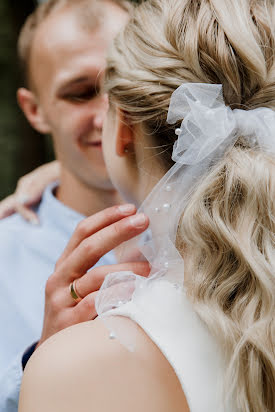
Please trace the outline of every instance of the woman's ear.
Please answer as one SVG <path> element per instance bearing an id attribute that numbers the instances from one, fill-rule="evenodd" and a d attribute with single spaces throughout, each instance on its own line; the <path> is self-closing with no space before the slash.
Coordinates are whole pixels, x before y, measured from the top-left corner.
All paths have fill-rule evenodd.
<path id="1" fill-rule="evenodd" d="M 116 138 L 116 152 L 118 156 L 122 157 L 126 155 L 132 148 L 133 150 L 134 142 L 134 133 L 133 126 L 129 124 L 127 117 L 124 112 L 119 109 L 117 109 L 117 120 L 118 122 Z"/>
<path id="2" fill-rule="evenodd" d="M 50 128 L 45 119 L 42 109 L 37 101 L 37 99 L 33 92 L 25 88 L 19 88 L 17 92 L 17 100 L 20 107 L 24 113 L 31 126 L 39 132 L 43 134 L 47 134 L 51 132 Z"/>

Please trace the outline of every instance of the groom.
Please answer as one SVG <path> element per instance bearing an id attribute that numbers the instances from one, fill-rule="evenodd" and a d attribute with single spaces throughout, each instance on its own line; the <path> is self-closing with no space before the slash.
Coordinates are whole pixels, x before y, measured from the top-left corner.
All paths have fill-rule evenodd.
<path id="1" fill-rule="evenodd" d="M 30 124 L 42 134 L 48 134 L 52 136 L 56 157 L 60 161 L 61 171 L 59 184 L 48 186 L 37 209 L 40 225 L 31 225 L 22 220 L 18 214 L 0 221 L 0 259 L 1 263 L 0 276 L 1 293 L 0 302 L 0 326 L 1 330 L 0 353 L 0 412 L 16 412 L 22 372 L 22 359 L 25 363 L 24 351 L 31 343 L 40 339 L 42 327 L 44 306 L 44 291 L 46 282 L 75 228 L 82 219 L 120 201 L 110 182 L 104 165 L 101 144 L 102 123 L 107 109 L 107 103 L 100 91 L 102 77 L 104 71 L 106 50 L 116 34 L 128 19 L 123 0 L 50 0 L 38 7 L 28 19 L 21 32 L 18 44 L 20 61 L 25 75 L 25 87 L 18 89 L 18 102 Z M 114 255 L 110 252 L 99 261 L 102 266 L 114 263 Z"/>

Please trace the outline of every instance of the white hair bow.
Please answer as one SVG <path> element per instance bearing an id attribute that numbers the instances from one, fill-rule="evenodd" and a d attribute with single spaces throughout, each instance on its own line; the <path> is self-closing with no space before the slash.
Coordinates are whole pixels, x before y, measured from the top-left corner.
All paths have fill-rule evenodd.
<path id="1" fill-rule="evenodd" d="M 267 108 L 260 108 L 252 110 L 241 110 L 237 109 L 233 110 L 224 103 L 222 91 L 222 85 L 217 85 L 194 83 L 187 83 L 180 86 L 172 95 L 167 120 L 169 124 L 173 124 L 182 119 L 183 119 L 180 129 L 176 129 L 176 133 L 179 137 L 175 144 L 172 157 L 175 162 L 188 165 L 195 165 L 208 158 L 219 157 L 225 152 L 228 147 L 233 145 L 239 136 L 247 137 L 251 146 L 260 145 L 263 149 L 275 152 L 275 112 Z"/>

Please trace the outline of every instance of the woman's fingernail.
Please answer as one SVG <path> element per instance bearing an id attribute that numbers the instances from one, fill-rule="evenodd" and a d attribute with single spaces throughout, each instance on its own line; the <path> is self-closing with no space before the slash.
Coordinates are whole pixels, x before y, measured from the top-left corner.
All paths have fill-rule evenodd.
<path id="1" fill-rule="evenodd" d="M 126 204 L 119 206 L 119 210 L 122 214 L 127 215 L 128 215 L 134 212 L 135 210 L 135 206 L 132 204 Z"/>
<path id="2" fill-rule="evenodd" d="M 130 219 L 131 225 L 137 228 L 141 228 L 144 227 L 147 221 L 147 219 L 145 215 L 143 214 L 139 214 L 132 216 Z"/>

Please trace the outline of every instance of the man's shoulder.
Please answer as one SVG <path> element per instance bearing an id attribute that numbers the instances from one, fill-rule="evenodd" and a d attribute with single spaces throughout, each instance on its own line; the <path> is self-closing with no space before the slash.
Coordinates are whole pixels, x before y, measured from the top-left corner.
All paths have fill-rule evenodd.
<path id="1" fill-rule="evenodd" d="M 6 235 L 10 233 L 13 234 L 15 233 L 20 234 L 31 229 L 33 225 L 23 219 L 20 215 L 16 213 L 11 216 L 8 217 L 1 220 L 0 221 L 0 237 L 6 236 Z"/>
<path id="2" fill-rule="evenodd" d="M 25 244 L 28 239 L 32 237 L 34 233 L 38 228 L 39 226 L 31 224 L 25 220 L 18 214 L 13 215 L 8 217 L 4 219 L 0 220 L 0 252 L 4 253 L 4 251 L 13 246 L 19 244 L 17 243 L 22 242 Z"/>
<path id="3" fill-rule="evenodd" d="M 30 228 L 28 227 L 32 225 L 26 222 L 20 216 L 15 214 L 0 221 L 0 251 L 1 271 L 0 269 L 1 278 L 4 272 L 16 268 L 18 264 L 22 263 L 22 259 L 23 255 L 21 253 L 22 247 L 30 237 L 31 233 Z"/>

